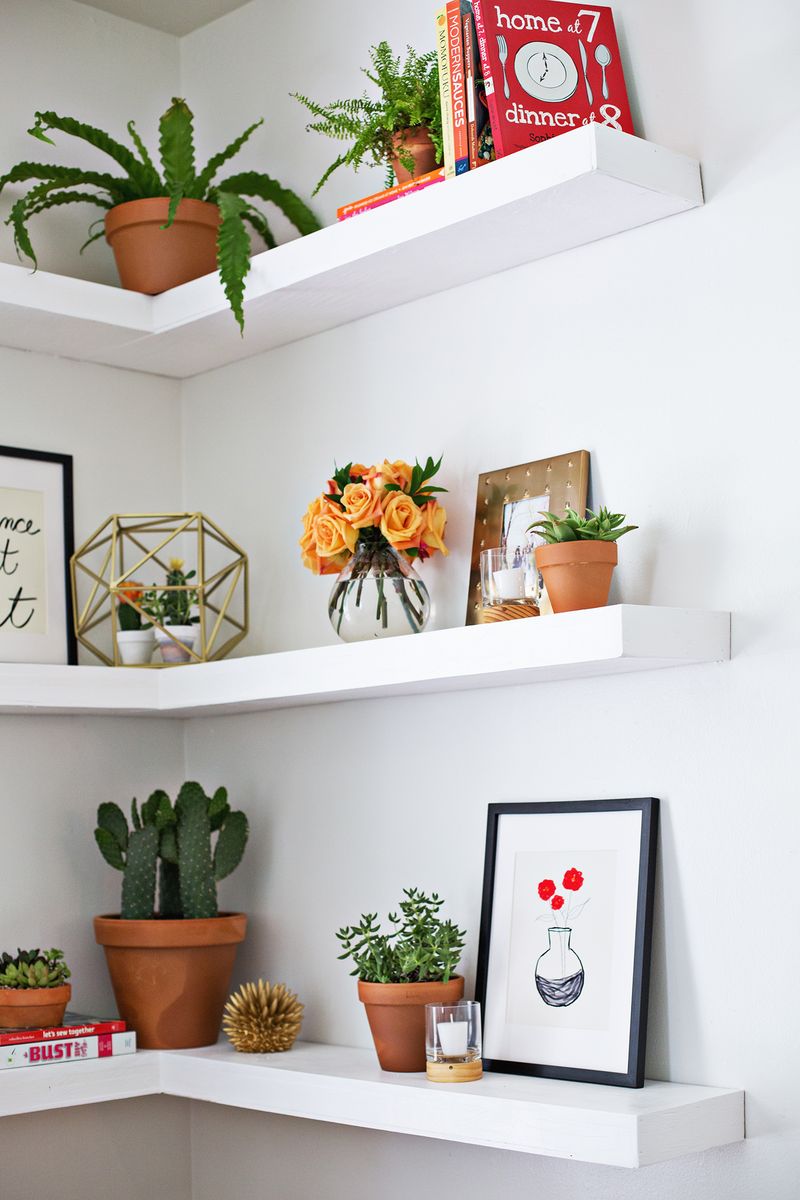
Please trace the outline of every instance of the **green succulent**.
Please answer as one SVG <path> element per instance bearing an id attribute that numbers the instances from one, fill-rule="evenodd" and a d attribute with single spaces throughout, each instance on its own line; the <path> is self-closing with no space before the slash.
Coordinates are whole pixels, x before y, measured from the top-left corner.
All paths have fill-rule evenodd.
<path id="1" fill-rule="evenodd" d="M 535 532 L 549 544 L 580 540 L 607 541 L 615 541 L 624 534 L 639 528 L 633 524 L 620 527 L 625 519 L 625 514 L 613 514 L 608 509 L 603 507 L 596 513 L 588 509 L 585 518 L 581 516 L 567 504 L 564 516 L 560 517 L 550 513 L 540 513 L 541 520 L 535 522 L 528 527 L 528 532 Z"/>
<path id="2" fill-rule="evenodd" d="M 436 893 L 429 896 L 415 888 L 403 889 L 405 898 L 399 905 L 401 915 L 389 914 L 388 921 L 396 927 L 387 934 L 382 933 L 375 913 L 362 914 L 360 924 L 340 929 L 336 934 L 344 951 L 338 957 L 342 960 L 351 958 L 356 966 L 351 973 L 363 981 L 385 983 L 439 981 L 448 982 L 459 963 L 464 944 L 465 932 L 450 921 L 442 921 L 438 914 L 444 902 Z"/>
<path id="3" fill-rule="evenodd" d="M 47 131 L 56 130 L 78 137 L 105 153 L 122 168 L 122 175 L 23 160 L 0 177 L 0 192 L 9 184 L 38 180 L 13 206 L 6 223 L 12 227 L 17 254 L 38 265 L 28 230 L 29 218 L 47 209 L 74 203 L 89 203 L 106 211 L 128 201 L 156 197 L 169 197 L 168 228 L 173 222 L 181 199 L 204 200 L 217 205 L 222 216 L 217 238 L 217 262 L 224 291 L 238 325 L 243 332 L 244 280 L 250 268 L 250 229 L 259 234 L 271 249 L 276 243 L 265 214 L 250 201 L 254 198 L 274 204 L 304 236 L 321 228 L 317 218 L 299 197 L 266 174 L 247 170 L 215 182 L 219 169 L 238 152 L 264 119 L 257 120 L 198 171 L 195 160 L 193 114 L 184 100 L 176 97 L 159 121 L 160 174 L 133 123 L 126 125 L 134 148 L 129 148 L 99 129 L 49 111 L 35 113 L 35 123 L 28 132 L 42 143 L 54 145 Z M 84 248 L 105 234 L 98 220 L 90 228 Z"/>
<path id="4" fill-rule="evenodd" d="M 43 952 L 38 949 L 24 951 L 18 948 L 16 957 L 4 951 L 0 957 L 0 988 L 29 989 L 53 988 L 64 984 L 71 974 L 64 960 L 64 953 L 58 949 L 51 949 Z"/>

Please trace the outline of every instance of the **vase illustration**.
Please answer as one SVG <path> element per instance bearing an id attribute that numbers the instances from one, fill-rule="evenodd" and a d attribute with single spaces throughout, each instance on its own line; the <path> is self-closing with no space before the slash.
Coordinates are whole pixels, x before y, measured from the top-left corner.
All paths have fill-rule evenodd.
<path id="1" fill-rule="evenodd" d="M 570 945 L 571 927 L 550 927 L 548 931 L 548 948 L 537 960 L 535 968 L 536 987 L 543 1001 L 548 1005 L 554 1007 L 565 1007 L 574 1003 L 580 997 L 584 983 L 584 970 L 582 962 Z"/>
<path id="2" fill-rule="evenodd" d="M 354 555 L 338 576 L 331 593 L 328 609 L 331 623 L 338 636 L 346 642 L 419 633 L 425 628 L 430 614 L 430 602 L 427 588 L 405 557 L 394 550 L 381 535 L 364 530 L 358 540 Z"/>

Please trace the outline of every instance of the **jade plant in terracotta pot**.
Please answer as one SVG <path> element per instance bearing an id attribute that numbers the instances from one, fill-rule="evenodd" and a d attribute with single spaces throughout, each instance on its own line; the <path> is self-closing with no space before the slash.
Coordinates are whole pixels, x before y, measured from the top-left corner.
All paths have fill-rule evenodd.
<path id="1" fill-rule="evenodd" d="M 299 93 L 291 94 L 308 109 L 314 118 L 306 128 L 335 140 L 351 143 L 325 171 L 314 190 L 315 195 L 337 168 L 345 164 L 355 170 L 366 163 L 386 167 L 386 188 L 432 171 L 442 160 L 442 122 L 437 57 L 434 51 L 419 54 L 409 46 L 405 62 L 395 56 L 386 40 L 370 48 L 371 68 L 362 68 L 363 74 L 378 90 L 378 99 L 372 98 L 365 92 L 361 97 L 320 104 Z"/>
<path id="2" fill-rule="evenodd" d="M 0 192 L 8 185 L 37 181 L 14 203 L 7 223 L 12 227 L 17 252 L 37 264 L 28 229 L 29 218 L 48 209 L 72 203 L 92 204 L 104 211 L 106 216 L 92 227 L 84 247 L 104 236 L 113 249 L 122 287 L 154 295 L 217 269 L 231 309 L 242 331 L 244 280 L 250 268 L 250 229 L 260 235 L 270 249 L 276 245 L 265 213 L 251 201 L 271 202 L 304 235 L 320 228 L 318 219 L 297 195 L 263 172 L 242 171 L 218 181 L 217 176 L 224 163 L 233 158 L 264 120 L 256 121 L 200 169 L 195 161 L 193 114 L 184 100 L 176 97 L 159 120 L 160 172 L 131 120 L 127 127 L 133 148 L 116 141 L 104 131 L 51 111 L 37 112 L 30 134 L 41 142 L 55 145 L 48 132 L 56 130 L 81 139 L 110 157 L 123 174 L 23 160 L 0 177 Z"/>
<path id="3" fill-rule="evenodd" d="M 71 996 L 71 986 L 67 981 L 71 974 L 60 949 L 45 950 L 33 949 L 25 951 L 18 948 L 16 956 L 4 951 L 0 957 L 0 1028 L 18 1029 L 23 1028 L 41 1028 L 61 1024 L 66 1006 Z"/>
<path id="4" fill-rule="evenodd" d="M 543 578 L 554 613 L 601 607 L 607 603 L 613 570 L 618 560 L 617 540 L 623 535 L 639 527 L 631 525 L 623 526 L 624 514 L 613 514 L 604 506 L 596 513 L 588 509 L 584 518 L 567 505 L 563 518 L 550 513 L 540 513 L 540 520 L 529 526 L 529 531 L 541 536 L 546 544 L 535 548 L 535 560 Z"/>
<path id="5" fill-rule="evenodd" d="M 463 996 L 464 978 L 454 973 L 461 957 L 465 935 L 451 920 L 441 920 L 439 914 L 444 902 L 436 893 L 429 896 L 415 888 L 408 888 L 399 904 L 400 914 L 389 914 L 388 919 L 395 929 L 383 934 L 375 913 L 362 914 L 359 925 L 342 927 L 336 934 L 344 950 L 339 959 L 352 959 L 355 965 L 351 974 L 358 977 L 358 996 L 364 1004 L 380 1065 L 385 1070 L 399 1072 L 425 1071 L 425 1005 L 429 1003 L 448 1005 L 457 1003 Z"/>
<path id="6" fill-rule="evenodd" d="M 132 829 L 118 805 L 109 802 L 99 805 L 95 840 L 107 863 L 123 872 L 121 914 L 95 917 L 95 940 L 103 946 L 120 1015 L 136 1031 L 142 1048 L 175 1049 L 213 1044 L 217 1039 L 238 943 L 244 939 L 247 919 L 243 913 L 218 913 L 216 885 L 239 865 L 248 839 L 248 823 L 244 814 L 230 809 L 225 787 L 208 797 L 199 783 L 185 782 L 173 805 L 165 791 L 156 790 L 140 808 L 134 798 L 131 811 Z"/>

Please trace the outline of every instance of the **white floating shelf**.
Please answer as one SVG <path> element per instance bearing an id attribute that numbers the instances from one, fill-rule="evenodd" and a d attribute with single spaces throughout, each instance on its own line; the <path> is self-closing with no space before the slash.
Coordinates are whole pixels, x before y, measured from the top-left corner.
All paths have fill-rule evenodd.
<path id="1" fill-rule="evenodd" d="M 134 1059 L 32 1068 L 0 1073 L 0 1115 L 159 1093 L 250 1110 L 574 1160 L 626 1167 L 639 1167 L 741 1140 L 745 1135 L 742 1091 L 651 1081 L 638 1090 L 487 1073 L 479 1083 L 455 1085 L 431 1084 L 422 1074 L 398 1075 L 380 1071 L 373 1051 L 299 1042 L 290 1053 L 273 1055 L 239 1055 L 226 1044 L 192 1051 L 139 1053 Z"/>
<path id="2" fill-rule="evenodd" d="M 253 257 L 245 298 L 246 330 L 242 339 L 214 274 L 151 298 L 120 289 L 0 263 L 0 341 L 2 345 L 184 378 L 432 294 L 702 205 L 700 170 L 696 161 L 635 137 L 594 123 L 440 185 Z"/>
<path id="3" fill-rule="evenodd" d="M 432 632 L 417 636 L 284 652 L 164 670 L 0 664 L 0 713 L 203 716 L 351 700 L 544 682 L 727 660 L 730 656 L 730 614 L 723 612 L 645 606 L 619 605 L 580 612 Z"/>

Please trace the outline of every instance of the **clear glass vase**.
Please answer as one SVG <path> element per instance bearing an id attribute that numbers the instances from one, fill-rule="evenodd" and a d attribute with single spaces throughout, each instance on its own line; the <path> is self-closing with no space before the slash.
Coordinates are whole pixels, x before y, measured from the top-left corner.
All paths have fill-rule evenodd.
<path id="1" fill-rule="evenodd" d="M 550 1007 L 565 1007 L 574 1003 L 580 996 L 584 983 L 584 970 L 582 962 L 570 945 L 572 929 L 568 927 L 550 927 L 548 931 L 548 949 L 538 958 L 535 969 L 535 980 L 537 989 L 541 998 Z"/>
<path id="2" fill-rule="evenodd" d="M 381 534 L 366 536 L 362 533 L 358 541 L 354 555 L 338 576 L 329 598 L 329 616 L 334 630 L 343 641 L 348 642 L 420 633 L 424 629 L 430 616 L 431 606 L 427 588 L 406 558 L 392 548 Z"/>

